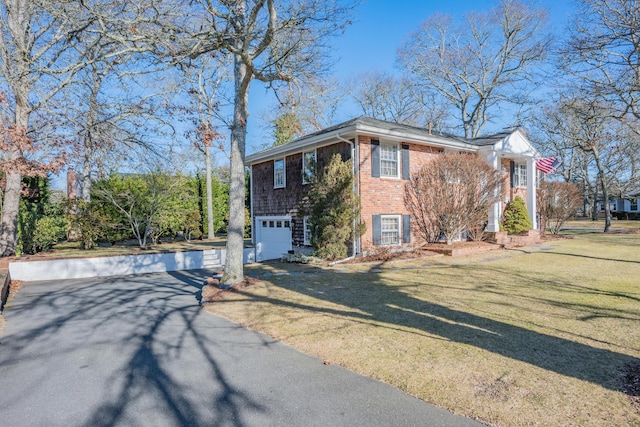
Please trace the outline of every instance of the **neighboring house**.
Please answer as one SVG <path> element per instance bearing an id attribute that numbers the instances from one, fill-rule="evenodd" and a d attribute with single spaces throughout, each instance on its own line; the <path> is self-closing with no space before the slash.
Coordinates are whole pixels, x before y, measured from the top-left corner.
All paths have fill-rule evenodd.
<path id="1" fill-rule="evenodd" d="M 361 198 L 360 221 L 366 224 L 366 232 L 354 241 L 350 253 L 367 253 L 383 246 L 410 246 L 416 243 L 411 228 L 412 221 L 404 204 L 404 186 L 411 175 L 441 152 L 472 152 L 480 156 L 511 180 L 508 188 L 502 188 L 502 198 L 489 212 L 488 232 L 499 232 L 499 222 L 505 203 L 519 195 L 524 199 L 536 230 L 536 184 L 535 159 L 539 154 L 528 140 L 524 131 L 518 128 L 491 135 L 468 139 L 421 128 L 364 117 L 360 117 L 305 136 L 288 143 L 247 156 L 246 164 L 251 169 L 251 207 L 253 237 L 257 261 L 276 258 L 289 250 L 310 246 L 310 235 L 306 220 L 298 211 L 307 189 L 308 167 L 314 160 L 320 168 L 332 153 L 341 153 L 343 160 L 354 159 L 354 188 Z"/>
<path id="2" fill-rule="evenodd" d="M 610 197 L 609 202 L 611 215 L 618 219 L 640 219 L 640 213 L 639 205 L 640 199 L 640 190 L 636 189 L 625 194 L 627 195 L 616 197 Z M 598 203 L 598 210 L 600 214 L 604 213 L 604 203 L 601 199 Z"/>

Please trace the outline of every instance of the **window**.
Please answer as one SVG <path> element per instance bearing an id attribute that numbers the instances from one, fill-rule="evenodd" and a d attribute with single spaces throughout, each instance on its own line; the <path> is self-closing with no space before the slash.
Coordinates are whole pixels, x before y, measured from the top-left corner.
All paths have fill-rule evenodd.
<path id="1" fill-rule="evenodd" d="M 309 246 L 311 245 L 312 237 L 311 227 L 307 217 L 305 216 L 303 219 L 303 228 L 304 232 L 303 243 L 304 245 Z"/>
<path id="2" fill-rule="evenodd" d="M 380 176 L 385 177 L 391 177 L 398 178 L 398 146 L 394 144 L 380 144 Z"/>
<path id="3" fill-rule="evenodd" d="M 286 183 L 285 178 L 285 159 L 278 159 L 274 161 L 274 188 L 281 188 L 285 187 Z"/>
<path id="4" fill-rule="evenodd" d="M 638 202 L 637 198 L 635 198 L 630 200 L 630 210 L 633 211 L 637 211 L 638 209 Z"/>
<path id="5" fill-rule="evenodd" d="M 527 168 L 525 163 L 515 163 L 514 165 L 513 186 L 520 188 L 527 188 Z"/>
<path id="6" fill-rule="evenodd" d="M 381 216 L 381 245 L 400 245 L 400 216 Z"/>
<path id="7" fill-rule="evenodd" d="M 310 182 L 313 175 L 316 158 L 316 151 L 311 151 L 309 152 L 304 152 L 302 156 L 302 183 L 306 184 Z"/>

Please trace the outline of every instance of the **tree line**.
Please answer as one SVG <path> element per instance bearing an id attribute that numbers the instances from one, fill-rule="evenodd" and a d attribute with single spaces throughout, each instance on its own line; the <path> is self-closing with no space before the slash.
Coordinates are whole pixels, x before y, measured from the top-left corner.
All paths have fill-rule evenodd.
<path id="1" fill-rule="evenodd" d="M 69 198 L 50 189 L 48 180 L 42 177 L 24 178 L 23 183 L 26 190 L 21 199 L 18 233 L 17 254 L 32 254 L 50 249 L 62 239 L 77 240 L 81 249 L 91 249 L 100 244 L 112 245 L 133 240 L 142 250 L 166 240 L 192 240 L 209 233 L 209 221 L 205 221 L 208 212 L 205 206 L 205 176 L 186 176 L 156 169 L 142 174 L 124 174 L 112 173 L 106 178 L 96 181 L 92 186 L 89 201 L 83 197 Z M 228 220 L 229 186 L 214 175 L 210 177 L 213 189 L 211 193 L 214 208 L 211 219 L 214 228 L 212 232 L 225 233 Z"/>

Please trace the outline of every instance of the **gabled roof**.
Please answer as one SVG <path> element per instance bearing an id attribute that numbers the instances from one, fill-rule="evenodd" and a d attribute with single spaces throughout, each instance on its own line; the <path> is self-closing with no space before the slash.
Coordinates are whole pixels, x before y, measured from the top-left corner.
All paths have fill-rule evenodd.
<path id="1" fill-rule="evenodd" d="M 524 133 L 517 128 L 475 138 L 466 138 L 447 133 L 409 125 L 380 120 L 364 116 L 361 116 L 344 122 L 304 136 L 285 144 L 267 149 L 247 156 L 246 163 L 248 165 L 299 152 L 316 147 L 335 143 L 343 139 L 352 138 L 356 135 L 368 134 L 399 141 L 415 142 L 463 151 L 477 151 L 482 147 L 498 146 L 517 131 L 524 137 Z"/>

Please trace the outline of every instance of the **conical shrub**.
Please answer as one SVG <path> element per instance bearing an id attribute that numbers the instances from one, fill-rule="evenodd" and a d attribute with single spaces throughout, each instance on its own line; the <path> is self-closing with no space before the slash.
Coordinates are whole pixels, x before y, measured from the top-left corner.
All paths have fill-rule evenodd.
<path id="1" fill-rule="evenodd" d="M 524 200 L 518 196 L 515 199 L 508 203 L 503 214 L 503 229 L 510 234 L 518 234 L 524 231 L 530 230 L 532 227 L 532 223 L 528 214 Z"/>

